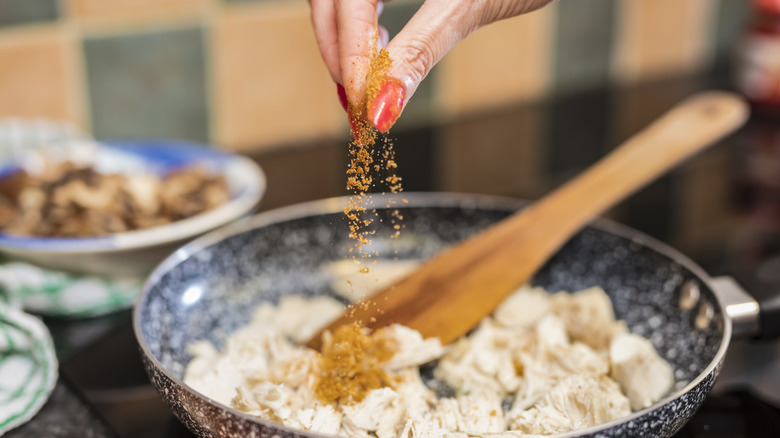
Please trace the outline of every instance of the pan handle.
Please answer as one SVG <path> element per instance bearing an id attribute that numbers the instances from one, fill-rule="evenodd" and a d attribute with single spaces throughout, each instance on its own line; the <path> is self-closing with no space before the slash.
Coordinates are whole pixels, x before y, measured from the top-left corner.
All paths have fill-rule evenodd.
<path id="1" fill-rule="evenodd" d="M 749 294 L 730 276 L 722 276 L 711 279 L 710 285 L 725 309 L 727 316 L 732 322 L 732 336 L 735 338 L 743 338 L 756 337 L 760 332 L 760 310 L 758 302 Z"/>
<path id="2" fill-rule="evenodd" d="M 727 315 L 732 320 L 733 337 L 746 338 L 767 339 L 780 337 L 780 291 L 763 288 L 751 288 L 752 294 L 748 293 L 735 279 L 729 276 L 722 276 L 711 279 L 710 284 L 726 310 Z"/>

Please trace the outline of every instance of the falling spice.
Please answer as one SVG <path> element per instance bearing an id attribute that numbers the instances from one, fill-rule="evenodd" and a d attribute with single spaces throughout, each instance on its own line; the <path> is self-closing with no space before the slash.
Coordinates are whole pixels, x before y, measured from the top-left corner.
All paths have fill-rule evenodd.
<path id="1" fill-rule="evenodd" d="M 381 152 L 377 146 L 378 133 L 367 116 L 367 103 L 372 101 L 382 83 L 388 79 L 387 74 L 393 62 L 386 49 L 382 49 L 371 59 L 366 82 L 366 91 L 364 99 L 357 105 L 349 105 L 348 109 L 354 137 L 349 149 L 350 161 L 347 170 L 347 188 L 352 195 L 344 212 L 349 222 L 349 236 L 355 241 L 355 246 L 350 251 L 365 258 L 371 257 L 372 253 L 364 251 L 364 247 L 370 243 L 369 237 L 375 232 L 369 229 L 376 216 L 369 213 L 367 194 L 374 186 L 374 174 L 384 172 L 387 176 L 381 179 L 391 193 L 402 193 L 401 179 L 396 172 L 397 167 L 393 145 L 385 137 L 381 137 Z M 393 236 L 397 237 L 401 228 L 400 215 L 396 210 L 393 214 L 391 226 L 394 230 Z M 361 272 L 368 273 L 367 269 L 361 269 Z"/>
<path id="2" fill-rule="evenodd" d="M 393 387 L 393 381 L 383 369 L 383 364 L 393 357 L 398 347 L 395 340 L 384 336 L 381 330 L 369 335 L 365 329 L 356 323 L 340 326 L 332 336 L 325 339 L 320 358 L 320 371 L 315 386 L 315 394 L 324 403 L 352 404 L 361 402 L 370 391 L 384 387 Z"/>
<path id="3" fill-rule="evenodd" d="M 401 178 L 396 174 L 397 166 L 393 144 L 384 137 L 379 137 L 367 114 L 367 105 L 375 96 L 381 83 L 387 79 L 387 73 L 392 63 L 387 50 L 383 49 L 371 59 L 367 78 L 365 98 L 357 105 L 347 105 L 353 136 L 349 149 L 350 161 L 347 168 L 347 188 L 352 195 L 344 212 L 349 224 L 349 236 L 354 242 L 354 247 L 349 250 L 358 265 L 376 253 L 365 250 L 374 232 L 370 227 L 376 217 L 376 212 L 369 209 L 368 193 L 375 187 L 374 175 L 386 175 L 378 180 L 387 187 L 392 194 L 402 192 Z M 325 335 L 315 391 L 318 398 L 326 403 L 350 404 L 359 402 L 372 390 L 393 385 L 382 366 L 396 353 L 398 347 L 394 342 L 383 336 L 380 330 L 370 335 L 362 320 L 339 327 L 330 337 Z M 391 215 L 392 236 L 397 238 L 402 227 L 400 213 L 396 210 Z M 361 266 L 359 272 L 367 275 L 370 271 L 368 266 Z M 373 305 L 369 302 L 362 302 L 362 306 Z"/>

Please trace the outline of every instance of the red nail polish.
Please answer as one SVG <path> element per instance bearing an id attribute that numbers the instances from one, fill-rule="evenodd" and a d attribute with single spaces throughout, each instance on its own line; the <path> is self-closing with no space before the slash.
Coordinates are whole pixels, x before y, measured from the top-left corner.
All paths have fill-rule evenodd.
<path id="1" fill-rule="evenodd" d="M 347 110 L 348 119 L 352 135 L 353 135 L 354 139 L 359 139 L 360 133 L 358 126 L 352 114 Z"/>
<path id="2" fill-rule="evenodd" d="M 401 83 L 397 79 L 389 78 L 384 81 L 379 87 L 374 97 L 368 104 L 368 113 L 372 122 L 377 129 L 382 132 L 387 132 L 399 117 L 402 109 L 405 95 L 405 90 Z"/>
<path id="3" fill-rule="evenodd" d="M 346 113 L 347 113 L 349 125 L 353 136 L 356 140 L 359 136 L 359 132 L 358 127 L 355 120 L 353 116 L 349 111 L 348 102 L 346 95 L 345 88 L 341 84 L 337 84 L 337 91 L 341 105 Z"/>
<path id="4" fill-rule="evenodd" d="M 337 84 L 337 91 L 340 102 L 342 107 L 343 107 L 344 111 L 348 111 L 348 103 L 346 95 L 345 89 L 341 84 Z"/>

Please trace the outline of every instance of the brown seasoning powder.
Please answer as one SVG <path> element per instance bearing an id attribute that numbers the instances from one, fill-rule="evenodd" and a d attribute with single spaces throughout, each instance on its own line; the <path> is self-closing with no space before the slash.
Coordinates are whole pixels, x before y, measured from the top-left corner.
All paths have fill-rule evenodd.
<path id="1" fill-rule="evenodd" d="M 387 75 L 392 62 L 387 49 L 381 49 L 370 61 L 369 71 L 366 80 L 366 93 L 363 101 L 357 106 L 349 105 L 348 111 L 355 125 L 357 135 L 350 144 L 349 153 L 350 160 L 347 170 L 347 189 L 352 195 L 344 211 L 349 223 L 349 235 L 355 242 L 355 247 L 349 250 L 355 255 L 353 249 L 365 259 L 372 255 L 363 251 L 364 246 L 369 243 L 369 238 L 374 232 L 367 229 L 373 222 L 373 217 L 367 214 L 367 193 L 374 185 L 372 171 L 377 172 L 383 170 L 389 175 L 382 180 L 388 187 L 391 193 L 398 193 L 402 192 L 401 179 L 396 173 L 397 166 L 393 146 L 382 137 L 385 148 L 380 156 L 375 149 L 377 133 L 367 114 L 367 106 L 375 97 L 382 83 L 388 79 Z M 398 236 L 398 231 L 401 227 L 397 220 L 401 216 L 395 211 L 391 224 L 395 230 L 394 237 Z M 378 158 L 382 163 L 374 164 Z"/>
<path id="2" fill-rule="evenodd" d="M 372 335 L 367 334 L 367 329 L 362 328 L 358 323 L 340 326 L 330 338 L 326 337 L 320 358 L 320 372 L 314 388 L 316 396 L 324 403 L 352 404 L 361 402 L 370 391 L 384 387 L 393 386 L 393 382 L 383 369 L 383 364 L 393 357 L 398 347 L 396 341 L 383 335 L 383 330 L 378 330 Z"/>
<path id="3" fill-rule="evenodd" d="M 320 368 L 314 388 L 316 396 L 324 403 L 339 404 L 351 404 L 360 402 L 372 390 L 393 385 L 393 380 L 384 372 L 383 365 L 397 352 L 398 346 L 396 341 L 383 335 L 383 331 L 379 330 L 370 335 L 361 320 L 351 324 L 339 327 L 330 337 L 325 336 L 320 357 Z M 373 173 L 384 172 L 387 176 L 381 180 L 394 194 L 402 191 L 401 178 L 396 175 L 397 167 L 393 145 L 382 137 L 384 147 L 381 154 L 375 149 L 377 133 L 367 114 L 367 103 L 373 100 L 392 63 L 387 50 L 383 49 L 370 61 L 370 68 L 366 83 L 366 96 L 358 106 L 349 105 L 348 111 L 357 129 L 356 136 L 350 144 L 349 153 L 350 160 L 347 170 L 347 188 L 352 194 L 348 205 L 344 211 L 349 223 L 349 235 L 356 243 L 350 250 L 355 258 L 359 253 L 364 259 L 373 255 L 362 251 L 373 233 L 368 228 L 373 222 L 375 216 L 369 215 L 366 206 L 367 194 L 374 185 Z M 393 238 L 398 236 L 401 216 L 397 210 L 392 213 Z M 358 270 L 366 275 L 369 271 L 369 267 L 364 266 Z M 359 305 L 370 305 L 369 301 Z"/>

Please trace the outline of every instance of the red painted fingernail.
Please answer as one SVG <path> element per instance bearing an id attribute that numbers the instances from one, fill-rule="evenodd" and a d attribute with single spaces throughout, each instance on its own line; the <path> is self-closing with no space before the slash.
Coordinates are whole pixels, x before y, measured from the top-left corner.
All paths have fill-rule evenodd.
<path id="1" fill-rule="evenodd" d="M 343 107 L 344 111 L 348 111 L 348 103 L 346 95 L 345 89 L 341 84 L 337 84 L 337 91 L 340 102 L 342 107 Z"/>
<path id="2" fill-rule="evenodd" d="M 405 95 L 405 90 L 401 83 L 396 79 L 391 78 L 385 80 L 379 87 L 374 98 L 368 103 L 368 113 L 372 122 L 377 129 L 382 132 L 387 132 L 399 117 L 401 112 Z"/>
<path id="3" fill-rule="evenodd" d="M 348 108 L 348 101 L 346 95 L 345 88 L 341 84 L 337 84 L 337 91 L 341 105 L 348 116 L 348 119 L 351 131 L 355 139 L 357 139 L 359 135 L 358 127 L 354 118 L 350 112 Z"/>
<path id="4" fill-rule="evenodd" d="M 354 139 L 359 139 L 360 132 L 357 124 L 352 114 L 348 111 L 347 110 L 348 119 L 352 135 L 353 135 Z"/>

